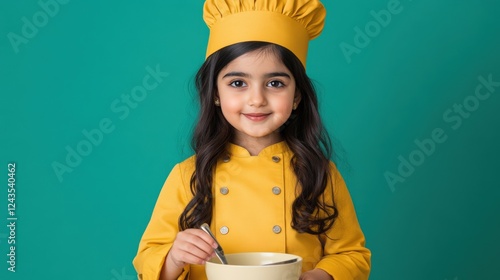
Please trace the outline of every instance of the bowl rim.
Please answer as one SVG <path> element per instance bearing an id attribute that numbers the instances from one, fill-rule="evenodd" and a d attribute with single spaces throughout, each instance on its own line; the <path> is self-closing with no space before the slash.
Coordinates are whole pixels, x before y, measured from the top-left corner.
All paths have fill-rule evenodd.
<path id="1" fill-rule="evenodd" d="M 206 265 L 221 266 L 242 267 L 246 267 L 250 268 L 255 267 L 266 267 L 273 268 L 271 267 L 290 266 L 302 262 L 302 257 L 298 255 L 288 253 L 274 252 L 238 252 L 240 253 L 235 253 L 225 254 L 226 257 L 230 256 L 239 255 L 257 255 L 266 254 L 283 255 L 287 255 L 291 257 L 292 258 L 297 258 L 297 262 L 283 264 L 273 265 L 235 265 L 231 264 L 225 265 L 221 263 L 217 257 L 212 258 L 206 262 Z M 213 262 L 213 260 L 217 261 L 219 262 Z"/>

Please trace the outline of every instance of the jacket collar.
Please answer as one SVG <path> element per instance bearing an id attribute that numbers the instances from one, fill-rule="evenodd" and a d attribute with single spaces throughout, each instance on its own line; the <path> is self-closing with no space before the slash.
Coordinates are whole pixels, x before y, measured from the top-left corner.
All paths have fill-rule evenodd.
<path id="1" fill-rule="evenodd" d="M 284 153 L 290 150 L 288 146 L 285 141 L 282 141 L 275 144 L 273 144 L 265 148 L 260 152 L 258 156 L 271 156 Z M 228 147 L 228 151 L 229 155 L 236 157 L 251 157 L 250 153 L 245 148 L 229 142 Z"/>

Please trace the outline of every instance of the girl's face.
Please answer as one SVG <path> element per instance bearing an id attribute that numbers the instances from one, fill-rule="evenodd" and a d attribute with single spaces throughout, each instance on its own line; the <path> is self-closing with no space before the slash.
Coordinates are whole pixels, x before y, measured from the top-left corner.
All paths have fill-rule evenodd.
<path id="1" fill-rule="evenodd" d="M 225 118 L 235 129 L 235 137 L 234 142 L 239 145 L 253 143 L 272 144 L 281 141 L 279 129 L 290 117 L 294 104 L 299 102 L 300 98 L 296 91 L 295 81 L 291 73 L 272 51 L 264 50 L 257 50 L 245 54 L 235 59 L 222 69 L 217 78 L 218 96 L 222 112 Z"/>

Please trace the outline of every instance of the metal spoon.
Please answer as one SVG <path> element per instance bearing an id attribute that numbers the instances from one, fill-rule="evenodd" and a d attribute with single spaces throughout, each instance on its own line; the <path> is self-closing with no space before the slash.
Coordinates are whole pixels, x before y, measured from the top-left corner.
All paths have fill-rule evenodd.
<path id="1" fill-rule="evenodd" d="M 290 260 L 281 261 L 272 263 L 263 264 L 263 266 L 276 265 L 287 264 L 296 262 L 299 260 L 296 258 L 292 259 L 288 259 Z"/>
<path id="2" fill-rule="evenodd" d="M 213 233 L 212 233 L 208 224 L 204 223 L 205 224 L 202 224 L 200 228 L 212 237 L 218 246 L 215 250 L 215 253 L 218 258 L 221 262 L 223 264 L 228 264 L 228 263 L 224 254 L 224 252 L 222 248 L 215 237 Z"/>

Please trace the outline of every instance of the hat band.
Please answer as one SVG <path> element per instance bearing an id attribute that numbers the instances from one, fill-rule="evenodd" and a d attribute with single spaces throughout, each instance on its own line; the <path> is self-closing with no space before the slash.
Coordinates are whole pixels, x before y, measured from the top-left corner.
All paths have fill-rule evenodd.
<path id="1" fill-rule="evenodd" d="M 260 41 L 274 43 L 279 45 L 288 49 L 296 55 L 305 67 L 309 38 L 306 29 L 298 22 L 288 16 L 279 13 L 266 11 L 250 11 L 248 12 L 242 12 L 230 15 L 221 19 L 211 27 L 206 56 L 207 57 L 224 47 L 240 42 L 253 41 Z"/>

